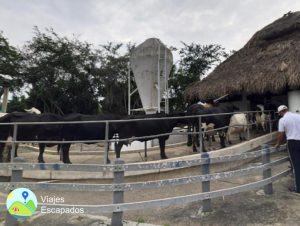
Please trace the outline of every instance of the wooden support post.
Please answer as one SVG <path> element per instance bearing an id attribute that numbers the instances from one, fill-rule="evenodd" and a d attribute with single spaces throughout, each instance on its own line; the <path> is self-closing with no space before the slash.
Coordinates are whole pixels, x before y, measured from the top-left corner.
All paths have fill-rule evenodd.
<path id="1" fill-rule="evenodd" d="M 117 159 L 115 162 L 114 177 L 114 184 L 116 184 L 113 194 L 113 204 L 119 204 L 124 202 L 124 193 L 123 188 L 118 184 L 124 183 L 124 170 L 122 166 L 124 163 L 124 161 L 120 159 Z M 119 210 L 121 211 L 113 212 L 112 215 L 111 225 L 116 226 L 121 226 L 123 225 L 122 221 L 123 215 L 123 211 Z"/>
<path id="2" fill-rule="evenodd" d="M 266 144 L 264 144 L 263 146 L 262 144 L 263 151 L 262 158 L 262 162 L 263 164 L 267 164 L 270 163 L 270 146 Z M 264 186 L 264 193 L 267 194 L 273 194 L 273 188 L 272 183 L 271 183 Z M 270 168 L 263 171 L 263 179 L 266 179 L 271 177 L 272 175 L 271 168 Z"/>
<path id="3" fill-rule="evenodd" d="M 202 175 L 205 175 L 210 173 L 210 158 L 208 153 L 206 152 L 205 152 L 201 154 L 201 158 L 205 159 L 208 162 L 201 166 L 202 170 Z M 210 212 L 211 210 L 211 199 L 206 199 L 202 201 L 203 207 L 202 211 L 205 212 Z M 202 184 L 202 191 L 203 193 L 207 192 L 210 192 L 210 181 L 203 181 Z"/>

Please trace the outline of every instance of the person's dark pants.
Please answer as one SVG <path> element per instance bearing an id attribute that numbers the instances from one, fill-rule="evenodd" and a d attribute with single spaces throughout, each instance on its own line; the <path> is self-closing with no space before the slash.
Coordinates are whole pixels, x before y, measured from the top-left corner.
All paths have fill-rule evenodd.
<path id="1" fill-rule="evenodd" d="M 291 161 L 294 169 L 294 174 L 296 188 L 296 192 L 299 193 L 300 193 L 300 140 L 288 140 L 288 148 L 290 156 Z"/>

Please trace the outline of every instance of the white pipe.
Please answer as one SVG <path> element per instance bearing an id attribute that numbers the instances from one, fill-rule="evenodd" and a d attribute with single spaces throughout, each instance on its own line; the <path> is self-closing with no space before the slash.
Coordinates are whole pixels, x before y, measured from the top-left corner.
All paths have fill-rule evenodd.
<path id="1" fill-rule="evenodd" d="M 164 69 L 165 85 L 164 89 L 165 93 L 165 113 L 169 114 L 167 113 L 169 113 L 168 110 L 168 102 L 167 87 L 167 75 L 166 70 L 167 72 L 166 65 L 166 60 L 167 62 L 166 54 L 167 48 L 165 45 L 164 59 L 165 57 L 164 62 Z"/>
<path id="2" fill-rule="evenodd" d="M 128 115 L 132 114 L 131 113 L 131 93 L 130 88 L 131 90 L 130 83 L 130 62 L 128 62 Z"/>
<path id="3" fill-rule="evenodd" d="M 160 87 L 161 89 L 160 84 L 160 45 L 159 43 L 158 54 L 158 66 L 157 70 L 158 69 L 157 75 L 158 83 L 157 81 L 158 86 L 157 93 L 157 105 L 158 113 L 160 113 Z"/>

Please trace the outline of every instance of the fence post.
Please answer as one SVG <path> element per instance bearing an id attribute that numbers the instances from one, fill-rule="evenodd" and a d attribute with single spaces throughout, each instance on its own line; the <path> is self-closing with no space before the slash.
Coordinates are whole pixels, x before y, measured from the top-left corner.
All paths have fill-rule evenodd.
<path id="1" fill-rule="evenodd" d="M 124 202 L 124 192 L 122 188 L 119 184 L 124 182 L 124 169 L 122 166 L 123 163 L 124 165 L 124 161 L 120 159 L 116 159 L 115 163 L 114 176 L 114 184 L 116 184 L 115 187 L 113 194 L 113 204 L 119 204 Z M 122 220 L 123 216 L 123 212 L 121 211 L 116 211 L 118 212 L 113 212 L 112 216 L 111 225 L 116 226 L 121 226 L 123 225 Z"/>
<path id="2" fill-rule="evenodd" d="M 12 164 L 11 181 L 12 182 L 22 182 L 22 180 L 23 170 L 16 166 L 13 166 Z M 18 220 L 12 216 L 12 215 L 7 212 L 6 214 L 5 225 L 6 226 L 15 226 L 19 225 L 18 222 Z M 17 163 L 20 162 L 25 162 L 25 160 L 21 157 L 16 157 L 13 162 Z M 10 192 L 16 188 L 12 186 Z"/>
<path id="3" fill-rule="evenodd" d="M 199 128 L 199 151 L 200 153 L 203 152 L 203 142 L 202 127 L 202 123 L 201 116 L 199 116 L 198 124 Z"/>
<path id="4" fill-rule="evenodd" d="M 262 145 L 263 150 L 262 157 L 262 162 L 263 164 L 267 164 L 270 163 L 270 146 L 266 144 Z M 273 188 L 272 183 L 271 183 L 264 186 L 264 193 L 267 194 L 273 194 Z M 272 175 L 271 168 L 268 169 L 264 170 L 263 171 L 263 179 L 266 179 L 271 177 Z"/>
<path id="5" fill-rule="evenodd" d="M 202 171 L 202 175 L 205 175 L 210 173 L 210 158 L 208 153 L 206 152 L 205 152 L 201 154 L 201 158 L 205 159 L 207 161 L 206 163 L 201 165 Z M 202 201 L 203 207 L 202 211 L 205 212 L 210 212 L 211 210 L 211 199 L 206 199 Z M 203 193 L 211 191 L 210 190 L 210 181 L 203 181 L 202 184 L 202 191 Z"/>
<path id="6" fill-rule="evenodd" d="M 108 139 L 109 141 L 109 123 L 107 120 L 105 123 L 105 144 L 104 159 L 104 164 L 107 164 L 108 162 L 108 155 L 109 143 Z"/>
<path id="7" fill-rule="evenodd" d="M 247 140 L 250 140 L 250 125 L 252 128 L 252 120 L 250 120 L 250 115 L 248 111 L 247 116 L 248 116 L 247 119 L 248 117 L 247 124 Z"/>
<path id="8" fill-rule="evenodd" d="M 19 125 L 15 124 L 13 126 L 13 131 L 12 144 L 12 148 L 10 153 L 10 157 L 11 163 L 14 161 L 16 149 L 16 145 L 17 135 L 18 126 Z"/>
<path id="9" fill-rule="evenodd" d="M 271 114 L 272 114 L 270 111 L 269 116 L 269 125 L 270 133 L 272 133 L 272 118 Z"/>

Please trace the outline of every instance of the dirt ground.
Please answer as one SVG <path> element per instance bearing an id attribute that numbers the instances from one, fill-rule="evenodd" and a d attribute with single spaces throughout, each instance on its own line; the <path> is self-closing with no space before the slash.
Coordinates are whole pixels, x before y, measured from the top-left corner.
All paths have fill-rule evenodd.
<path id="1" fill-rule="evenodd" d="M 201 213 L 201 202 L 197 202 L 184 205 L 180 205 L 153 209 L 145 209 L 134 211 L 124 212 L 123 219 L 139 222 L 145 222 L 151 224 L 169 226 L 227 225 L 300 225 L 300 195 L 288 191 L 288 187 L 293 184 L 293 177 L 287 176 L 273 184 L 274 190 L 274 194 L 270 195 L 264 195 L 263 191 L 259 189 L 212 200 L 212 213 Z M 153 189 L 125 193 L 125 202 L 143 201 L 197 193 L 201 192 L 201 183 L 192 183 L 190 184 L 158 189 Z M 38 198 L 43 195 L 64 197 L 65 203 L 80 204 L 107 204 L 112 203 L 112 194 L 103 192 L 98 193 L 88 192 L 73 192 L 35 191 Z M 86 215 L 79 216 L 75 215 L 51 215 L 39 215 L 29 221 L 24 221 L 19 225 L 50 225 L 103 225 L 96 221 L 92 220 L 94 216 Z M 188 176 L 199 174 L 199 167 L 143 176 L 137 176 L 126 178 L 126 182 L 131 182 L 155 180 Z M 261 175 L 251 175 L 247 177 L 224 180 L 220 180 L 211 183 L 211 190 L 215 190 L 227 188 L 252 182 L 261 179 Z M 102 155 L 86 155 L 71 155 L 73 163 L 102 163 Z M 189 154 L 193 154 L 190 148 L 182 147 L 177 147 L 166 151 L 169 157 L 179 156 Z M 37 153 L 25 148 L 19 152 L 28 162 L 36 162 Z M 64 182 L 75 183 L 111 183 L 111 180 L 106 180 L 54 181 L 54 183 Z M 51 154 L 45 154 L 46 162 L 59 162 L 59 156 Z M 288 168 L 290 164 L 286 163 L 276 168 L 271 172 L 275 174 Z M 158 151 L 150 151 L 148 159 L 154 160 L 159 159 L 159 155 Z M 129 161 L 141 161 L 142 154 L 132 153 Z M 286 156 L 286 153 L 280 153 L 271 158 L 276 159 Z M 258 165 L 260 160 L 249 163 L 243 167 Z M 5 194 L 0 192 L 0 203 L 5 202 Z M 0 219 L 5 217 L 2 211 Z M 111 213 L 103 216 L 111 217 Z"/>

